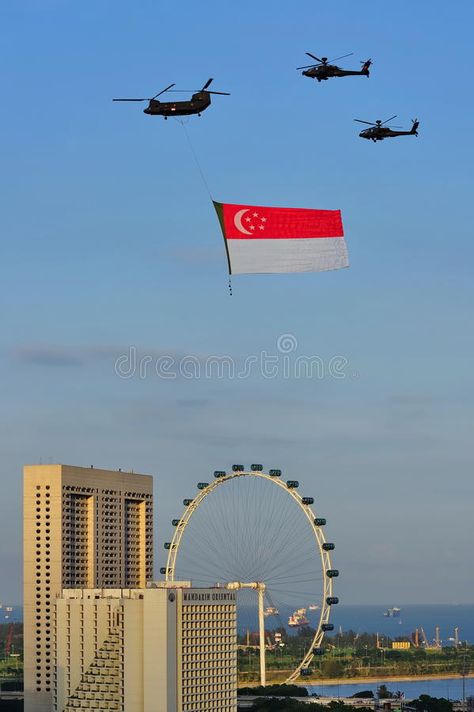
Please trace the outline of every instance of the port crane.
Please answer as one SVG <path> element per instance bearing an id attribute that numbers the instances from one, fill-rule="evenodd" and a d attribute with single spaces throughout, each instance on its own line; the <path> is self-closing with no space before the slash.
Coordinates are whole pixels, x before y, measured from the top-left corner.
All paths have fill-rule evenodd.
<path id="1" fill-rule="evenodd" d="M 422 638 L 423 646 L 428 649 L 429 645 L 426 634 L 423 628 L 423 627 L 420 626 L 420 630 Z"/>
<path id="2" fill-rule="evenodd" d="M 435 627 L 435 636 L 431 645 L 429 642 L 423 627 L 421 625 L 418 629 L 417 627 L 411 637 L 414 647 L 422 647 L 429 650 L 441 649 L 442 645 L 440 634 L 440 627 L 438 626 Z"/>

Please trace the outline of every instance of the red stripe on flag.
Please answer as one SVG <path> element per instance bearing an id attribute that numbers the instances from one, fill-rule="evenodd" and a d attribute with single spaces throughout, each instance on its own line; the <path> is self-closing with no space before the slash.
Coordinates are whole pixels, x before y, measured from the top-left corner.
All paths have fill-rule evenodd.
<path id="1" fill-rule="evenodd" d="M 340 210 L 323 210 L 226 204 L 222 204 L 223 218 L 223 229 L 226 239 L 287 239 L 340 237 L 344 235 Z"/>

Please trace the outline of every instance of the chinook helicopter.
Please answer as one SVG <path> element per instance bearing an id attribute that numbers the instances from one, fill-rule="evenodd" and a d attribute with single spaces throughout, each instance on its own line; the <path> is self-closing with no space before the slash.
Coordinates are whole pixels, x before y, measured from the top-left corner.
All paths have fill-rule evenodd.
<path id="1" fill-rule="evenodd" d="M 316 79 L 320 82 L 329 78 L 359 75 L 369 77 L 370 74 L 369 69 L 372 63 L 371 59 L 361 62 L 362 66 L 361 70 L 345 70 L 335 65 L 328 63 L 353 55 L 353 52 L 330 60 L 326 57 L 319 58 L 309 52 L 305 52 L 308 56 L 316 60 L 317 64 L 308 65 L 296 68 L 299 70 L 304 70 L 302 74 L 310 78 Z"/>
<path id="2" fill-rule="evenodd" d="M 398 115 L 395 115 L 384 121 L 378 120 L 374 123 L 355 119 L 354 121 L 365 124 L 369 124 L 370 128 L 362 130 L 359 135 L 360 137 L 371 140 L 375 142 L 384 140 L 386 138 L 408 135 L 413 135 L 418 136 L 418 130 L 419 122 L 416 118 L 413 121 L 411 130 L 406 131 L 400 130 L 396 130 L 384 125 L 396 117 Z"/>
<path id="3" fill-rule="evenodd" d="M 163 102 L 158 100 L 158 97 L 166 92 L 170 91 L 176 84 L 171 84 L 153 97 L 149 99 L 141 98 L 114 98 L 113 101 L 128 102 L 140 102 L 149 101 L 148 107 L 144 109 L 144 113 L 150 115 L 158 115 L 162 116 L 166 119 L 170 116 L 185 116 L 195 114 L 199 115 L 211 105 L 211 94 L 222 95 L 230 95 L 229 93 L 207 90 L 213 80 L 211 77 L 200 90 L 195 91 L 190 100 L 173 102 Z M 173 90 L 176 91 L 194 91 L 192 90 Z"/>

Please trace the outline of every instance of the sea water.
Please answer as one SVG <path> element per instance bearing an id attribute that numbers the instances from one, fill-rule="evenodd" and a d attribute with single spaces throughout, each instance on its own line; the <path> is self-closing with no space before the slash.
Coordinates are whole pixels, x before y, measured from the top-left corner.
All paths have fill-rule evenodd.
<path id="1" fill-rule="evenodd" d="M 368 683 L 319 685 L 307 686 L 309 693 L 327 697 L 348 697 L 365 690 L 370 690 L 375 694 L 379 685 L 385 684 L 391 692 L 403 692 L 406 699 L 413 699 L 425 694 L 435 697 L 442 697 L 452 700 L 463 700 L 463 682 L 460 677 L 451 679 L 400 681 L 400 682 L 384 679 Z M 474 696 L 474 678 L 465 678 L 464 685 L 465 697 Z"/>
<path id="2" fill-rule="evenodd" d="M 429 642 L 434 641 L 436 625 L 440 630 L 440 639 L 444 645 L 450 645 L 455 635 L 454 630 L 457 626 L 460 642 L 474 643 L 474 604 L 468 604 L 409 604 L 405 605 L 395 602 L 377 605 L 350 605 L 342 603 L 331 607 L 330 622 L 334 624 L 334 634 L 338 634 L 339 628 L 344 632 L 352 630 L 356 633 L 367 632 L 387 636 L 392 639 L 402 636 L 409 636 L 422 626 Z M 239 610 L 238 625 L 241 635 L 249 628 L 253 630 L 257 630 L 257 608 L 255 604 L 255 609 L 245 605 Z M 269 630 L 284 626 L 289 633 L 296 634 L 298 629 L 287 627 L 287 620 L 293 609 L 289 606 L 280 606 L 279 616 L 266 617 L 265 626 Z M 396 605 L 402 610 L 397 618 L 384 616 L 384 611 Z M 308 610 L 307 615 L 311 626 L 316 628 L 320 611 L 313 612 Z"/>

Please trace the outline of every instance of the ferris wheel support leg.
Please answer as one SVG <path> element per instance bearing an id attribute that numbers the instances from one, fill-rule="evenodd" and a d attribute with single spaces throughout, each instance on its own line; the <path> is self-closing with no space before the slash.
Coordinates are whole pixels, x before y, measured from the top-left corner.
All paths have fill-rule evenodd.
<path id="1" fill-rule="evenodd" d="M 266 676 L 265 653 L 265 637 L 264 614 L 264 604 L 265 584 L 261 583 L 258 588 L 258 609 L 259 631 L 260 666 L 260 679 L 262 687 L 266 685 Z"/>

